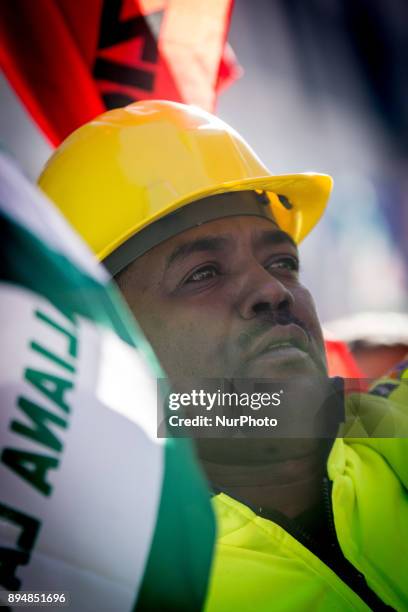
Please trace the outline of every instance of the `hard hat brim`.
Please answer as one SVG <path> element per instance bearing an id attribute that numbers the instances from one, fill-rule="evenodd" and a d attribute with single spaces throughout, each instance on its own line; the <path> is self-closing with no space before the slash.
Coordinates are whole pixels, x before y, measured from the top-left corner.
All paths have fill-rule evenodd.
<path id="1" fill-rule="evenodd" d="M 325 210 L 333 185 L 333 180 L 329 175 L 316 173 L 298 173 L 300 174 L 276 175 L 269 175 L 221 183 L 216 187 L 200 190 L 190 193 L 181 199 L 176 199 L 168 206 L 164 208 L 154 216 L 149 218 L 147 225 L 193 202 L 206 197 L 227 192 L 236 191 L 253 190 L 265 192 L 268 197 L 272 214 L 279 227 L 291 236 L 294 241 L 298 244 L 302 241 L 318 222 Z M 129 228 L 125 235 L 118 237 L 116 241 L 107 246 L 103 253 L 99 254 L 100 259 L 104 259 L 137 232 L 144 228 L 140 224 L 132 228 Z M 289 205 L 284 206 L 278 196 L 283 196 Z"/>

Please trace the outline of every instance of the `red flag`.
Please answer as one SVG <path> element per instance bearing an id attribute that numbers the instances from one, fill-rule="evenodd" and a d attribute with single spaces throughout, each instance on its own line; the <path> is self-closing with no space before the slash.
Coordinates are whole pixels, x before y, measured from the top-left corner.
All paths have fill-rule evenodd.
<path id="1" fill-rule="evenodd" d="M 325 345 L 329 376 L 338 376 L 345 379 L 345 393 L 362 392 L 368 391 L 368 382 L 365 378 L 364 374 L 360 369 L 358 365 L 346 344 L 341 341 L 325 337 Z"/>
<path id="2" fill-rule="evenodd" d="M 340 376 L 346 378 L 363 378 L 363 374 L 359 368 L 354 358 L 345 343 L 338 340 L 325 338 L 325 345 L 328 364 L 329 376 Z"/>
<path id="3" fill-rule="evenodd" d="M 106 109 L 124 105 L 138 99 L 166 99 L 197 104 L 208 110 L 214 110 L 216 92 L 240 76 L 237 63 L 231 51 L 225 48 L 232 7 L 232 0 L 208 0 L 204 3 L 198 0 L 87 0 L 83 2 L 68 0 L 1 0 L 0 5 L 0 58 L 5 74 L 35 120 L 53 144 L 57 144 L 76 128 Z"/>

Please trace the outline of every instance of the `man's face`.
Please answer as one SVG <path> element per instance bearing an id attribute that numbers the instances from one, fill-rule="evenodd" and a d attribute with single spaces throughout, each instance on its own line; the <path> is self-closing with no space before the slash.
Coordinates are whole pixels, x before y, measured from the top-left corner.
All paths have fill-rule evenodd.
<path id="1" fill-rule="evenodd" d="M 302 375 L 308 376 L 326 373 L 323 338 L 312 298 L 299 279 L 299 261 L 297 248 L 288 236 L 269 220 L 253 216 L 221 218 L 186 231 L 160 244 L 130 265 L 120 277 L 119 286 L 168 375 L 173 380 L 184 378 L 271 378 L 280 379 Z"/>

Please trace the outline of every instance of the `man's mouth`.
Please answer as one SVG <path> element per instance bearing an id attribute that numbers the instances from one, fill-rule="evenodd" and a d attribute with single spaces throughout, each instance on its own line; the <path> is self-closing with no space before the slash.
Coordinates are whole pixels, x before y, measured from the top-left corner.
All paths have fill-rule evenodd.
<path id="1" fill-rule="evenodd" d="M 305 330 L 298 325 L 294 324 L 287 325 L 276 325 L 271 328 L 260 336 L 253 344 L 249 353 L 249 359 L 253 359 L 270 352 L 301 351 L 308 354 L 309 346 L 309 338 Z"/>

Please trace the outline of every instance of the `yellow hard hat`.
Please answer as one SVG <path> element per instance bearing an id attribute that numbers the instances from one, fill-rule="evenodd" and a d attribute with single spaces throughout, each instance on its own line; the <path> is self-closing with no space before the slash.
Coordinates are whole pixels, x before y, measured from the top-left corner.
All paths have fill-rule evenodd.
<path id="1" fill-rule="evenodd" d="M 143 228 L 193 202 L 224 192 L 253 190 L 266 193 L 268 207 L 278 225 L 298 243 L 309 233 L 323 213 L 332 187 L 332 180 L 328 175 L 311 173 L 284 175 L 272 175 L 236 131 L 216 117 L 198 108 L 168 101 L 147 100 L 134 103 L 126 107 L 106 112 L 74 132 L 59 146 L 46 165 L 39 179 L 40 186 L 90 246 L 100 260 L 104 260 Z"/>

